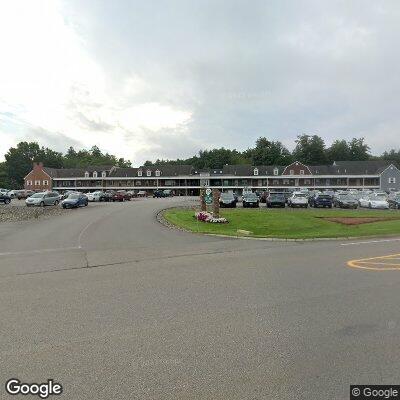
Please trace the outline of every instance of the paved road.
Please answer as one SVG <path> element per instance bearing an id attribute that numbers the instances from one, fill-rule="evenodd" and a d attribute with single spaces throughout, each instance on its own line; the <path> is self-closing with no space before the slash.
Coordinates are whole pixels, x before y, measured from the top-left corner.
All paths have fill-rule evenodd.
<path id="1" fill-rule="evenodd" d="M 158 209 L 190 200 L 174 198 L 141 200 L 129 203 L 102 204 L 72 211 L 68 215 L 27 223 L 0 226 L 0 398 L 9 398 L 4 391 L 4 383 L 12 376 L 27 382 L 44 381 L 51 377 L 64 385 L 64 399 L 120 400 L 125 399 L 348 399 L 350 383 L 399 383 L 400 339 L 400 272 L 353 269 L 346 266 L 348 260 L 399 253 L 399 241 L 365 243 L 323 242 L 274 242 L 255 240 L 228 239 L 184 233 L 161 226 L 154 218 Z"/>

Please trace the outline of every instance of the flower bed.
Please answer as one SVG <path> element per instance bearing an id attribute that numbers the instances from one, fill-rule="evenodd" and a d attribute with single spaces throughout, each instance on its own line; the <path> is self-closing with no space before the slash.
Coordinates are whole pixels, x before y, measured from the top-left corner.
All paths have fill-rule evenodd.
<path id="1" fill-rule="evenodd" d="M 199 212 L 195 213 L 195 217 L 198 221 L 210 223 L 228 223 L 227 219 L 222 217 L 218 218 L 214 217 L 212 213 L 201 211 Z"/>

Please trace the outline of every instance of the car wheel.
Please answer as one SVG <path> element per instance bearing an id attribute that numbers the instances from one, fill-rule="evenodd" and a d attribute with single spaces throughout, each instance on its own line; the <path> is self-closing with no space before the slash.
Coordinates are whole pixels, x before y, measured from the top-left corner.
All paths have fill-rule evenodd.
<path id="1" fill-rule="evenodd" d="M 63 207 L 61 208 L 66 209 L 66 206 L 64 205 L 61 206 Z"/>
<path id="2" fill-rule="evenodd" d="M 88 202 L 86 201 L 84 205 L 85 207 L 88 206 Z"/>
<path id="3" fill-rule="evenodd" d="M 44 207 L 44 205 L 45 205 L 43 201 L 40 203 L 40 207 Z"/>
<path id="4" fill-rule="evenodd" d="M 369 207 L 371 210 L 372 206 L 370 202 L 368 205 L 368 209 Z"/>
<path id="5" fill-rule="evenodd" d="M 54 203 L 55 207 L 56 206 L 60 203 L 59 202 L 57 199 Z"/>
<path id="6" fill-rule="evenodd" d="M 10 203 L 10 199 L 5 199 L 4 202 L 5 204 L 9 204 Z"/>

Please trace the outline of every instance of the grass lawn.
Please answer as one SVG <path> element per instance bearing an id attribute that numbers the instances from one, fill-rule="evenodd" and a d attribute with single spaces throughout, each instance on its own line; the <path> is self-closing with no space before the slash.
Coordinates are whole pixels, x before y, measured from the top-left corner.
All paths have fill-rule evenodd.
<path id="1" fill-rule="evenodd" d="M 194 232 L 240 236 L 236 230 L 243 230 L 252 232 L 249 236 L 299 239 L 304 238 L 326 238 L 343 237 L 400 235 L 400 212 L 396 210 L 385 211 L 381 210 L 334 210 L 310 209 L 306 210 L 296 209 L 267 209 L 261 206 L 260 209 L 222 209 L 220 213 L 222 217 L 228 218 L 229 224 L 215 224 L 196 221 L 193 210 L 179 208 L 167 210 L 164 216 L 170 223 Z M 345 225 L 318 217 L 365 217 L 394 218 L 390 220 L 354 225 Z"/>

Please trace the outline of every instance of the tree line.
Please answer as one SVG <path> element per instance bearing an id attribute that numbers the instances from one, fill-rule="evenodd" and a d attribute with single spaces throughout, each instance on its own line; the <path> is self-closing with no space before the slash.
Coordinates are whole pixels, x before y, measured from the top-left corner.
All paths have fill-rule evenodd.
<path id="1" fill-rule="evenodd" d="M 328 147 L 322 138 L 317 135 L 310 135 L 304 134 L 297 137 L 293 151 L 289 151 L 280 141 L 269 140 L 265 137 L 261 137 L 256 140 L 255 146 L 243 151 L 239 151 L 235 149 L 217 148 L 209 150 L 201 150 L 195 155 L 189 158 L 170 160 L 158 159 L 154 162 L 149 160 L 144 163 L 145 166 L 161 165 L 177 165 L 188 164 L 193 166 L 197 169 L 220 168 L 227 164 L 276 165 L 287 165 L 294 161 L 299 161 L 309 165 L 329 164 L 335 161 L 356 161 L 382 159 L 393 161 L 400 167 L 400 150 L 393 149 L 385 152 L 381 156 L 372 155 L 370 147 L 363 138 L 354 138 L 350 140 L 336 140 Z M 0 164 L 0 187 L 15 188 L 23 187 L 23 180 L 32 168 L 32 162 L 42 161 L 46 167 L 61 168 L 82 168 L 89 165 L 113 165 L 121 167 L 130 167 L 132 162 L 108 153 L 103 153 L 96 145 L 88 150 L 84 149 L 77 151 L 71 146 L 64 154 L 42 146 L 35 142 L 21 142 L 15 147 L 11 147 L 5 155 L 5 161 Z"/>

